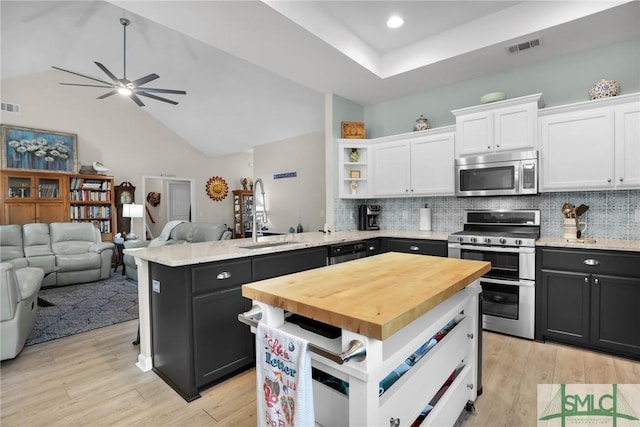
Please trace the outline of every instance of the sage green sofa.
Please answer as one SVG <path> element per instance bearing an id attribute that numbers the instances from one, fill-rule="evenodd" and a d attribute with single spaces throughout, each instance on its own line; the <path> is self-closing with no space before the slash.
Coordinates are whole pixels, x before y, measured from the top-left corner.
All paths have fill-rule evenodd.
<path id="1" fill-rule="evenodd" d="M 226 224 L 219 223 L 187 222 L 181 222 L 177 223 L 169 223 L 163 230 L 160 236 L 150 241 L 125 241 L 124 244 L 125 249 L 162 246 L 179 244 L 205 242 L 209 241 L 226 240 L 231 239 L 232 233 Z M 134 256 L 126 253 L 123 257 L 124 270 L 127 277 L 137 281 L 137 267 Z"/>
<path id="2" fill-rule="evenodd" d="M 21 351 L 36 321 L 37 305 L 37 298 L 45 272 L 41 268 L 24 266 L 19 268 L 11 262 L 0 262 L 0 361 L 15 358 Z"/>
<path id="3" fill-rule="evenodd" d="M 60 222 L 51 224 L 33 223 L 22 225 L 0 225 L 0 261 L 13 263 L 17 268 L 28 266 L 42 268 L 46 274 L 41 287 L 58 286 L 91 282 L 109 278 L 112 261 L 114 246 L 111 242 L 102 242 L 100 231 L 90 223 Z"/>

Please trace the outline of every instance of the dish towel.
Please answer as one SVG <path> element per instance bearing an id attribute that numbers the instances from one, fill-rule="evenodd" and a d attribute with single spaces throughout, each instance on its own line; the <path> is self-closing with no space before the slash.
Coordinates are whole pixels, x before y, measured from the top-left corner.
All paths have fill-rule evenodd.
<path id="1" fill-rule="evenodd" d="M 311 360 L 307 341 L 283 331 L 268 326 L 261 322 L 257 326 L 256 341 L 257 418 L 259 427 L 266 426 L 286 427 L 291 426 L 301 427 L 314 426 L 315 422 L 312 387 Z"/>

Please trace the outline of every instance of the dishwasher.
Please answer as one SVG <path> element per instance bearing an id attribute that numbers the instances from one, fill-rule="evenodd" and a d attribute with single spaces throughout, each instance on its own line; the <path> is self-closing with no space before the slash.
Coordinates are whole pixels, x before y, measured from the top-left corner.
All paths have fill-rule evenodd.
<path id="1" fill-rule="evenodd" d="M 367 256 L 366 245 L 365 241 L 356 241 L 352 242 L 348 242 L 331 245 L 328 248 L 327 265 L 331 265 L 365 257 Z"/>
<path id="2" fill-rule="evenodd" d="M 368 256 L 367 255 L 367 247 L 365 241 L 354 241 L 336 244 L 328 246 L 327 261 L 327 265 L 332 265 Z M 286 312 L 285 315 L 287 322 L 295 324 L 302 328 L 323 336 L 327 338 L 334 339 L 341 336 L 341 329 L 300 315 Z"/>

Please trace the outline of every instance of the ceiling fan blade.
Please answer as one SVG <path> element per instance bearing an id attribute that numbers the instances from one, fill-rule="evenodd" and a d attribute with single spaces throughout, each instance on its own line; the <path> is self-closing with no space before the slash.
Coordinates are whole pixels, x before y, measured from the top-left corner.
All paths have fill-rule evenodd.
<path id="1" fill-rule="evenodd" d="M 103 99 L 113 95 L 119 92 L 117 90 L 113 90 L 111 91 L 106 93 L 96 98 L 99 99 Z"/>
<path id="2" fill-rule="evenodd" d="M 156 100 L 161 101 L 175 105 L 178 105 L 178 102 L 161 97 L 148 93 L 140 91 L 136 91 L 136 94 L 143 96 L 145 96 Z"/>
<path id="3" fill-rule="evenodd" d="M 177 94 L 186 95 L 186 91 L 180 90 L 163 89 L 155 88 L 148 88 L 144 87 L 146 88 L 138 88 L 146 92 L 155 92 L 160 93 Z"/>
<path id="4" fill-rule="evenodd" d="M 64 83 L 60 83 L 58 84 L 65 85 L 75 86 L 88 87 L 107 88 L 112 88 L 115 86 L 111 85 L 98 85 L 82 84 Z"/>
<path id="5" fill-rule="evenodd" d="M 120 85 L 120 80 L 103 65 L 100 63 L 96 61 L 93 62 L 106 74 L 111 78 L 116 85 Z"/>
<path id="6" fill-rule="evenodd" d="M 141 107 L 145 106 L 145 104 L 137 97 L 135 93 L 131 93 L 129 96 L 137 105 Z"/>
<path id="7" fill-rule="evenodd" d="M 138 79 L 131 82 L 132 87 L 138 87 L 156 79 L 160 77 L 157 74 L 153 73 Z"/>
<path id="8" fill-rule="evenodd" d="M 67 70 L 54 66 L 51 67 L 53 68 L 62 71 L 72 74 L 82 77 L 99 82 L 107 85 L 111 85 L 111 83 L 92 77 L 86 75 L 71 71 Z"/>

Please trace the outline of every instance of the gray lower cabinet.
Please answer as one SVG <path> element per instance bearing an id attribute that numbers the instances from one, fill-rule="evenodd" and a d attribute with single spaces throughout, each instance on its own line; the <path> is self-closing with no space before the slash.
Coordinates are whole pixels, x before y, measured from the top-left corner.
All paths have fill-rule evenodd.
<path id="1" fill-rule="evenodd" d="M 326 266 L 328 249 L 325 246 L 298 250 L 258 256 L 252 258 L 253 281 L 257 281 L 293 273 L 309 270 L 315 268 Z"/>
<path id="2" fill-rule="evenodd" d="M 536 306 L 536 340 L 548 339 L 560 342 L 582 346 L 634 358 L 640 358 L 640 254 L 624 252 L 551 248 L 539 248 L 537 253 Z"/>
<path id="3" fill-rule="evenodd" d="M 383 252 L 391 252 L 414 253 L 423 255 L 427 255 L 447 257 L 447 241 L 437 240 L 415 239 L 393 238 L 383 238 Z"/>
<path id="4" fill-rule="evenodd" d="M 187 402 L 198 398 L 200 389 L 241 370 L 253 366 L 255 358 L 254 337 L 246 326 L 237 321 L 237 314 L 249 310 L 252 301 L 241 296 L 241 285 L 251 281 L 251 259 L 242 259 L 189 266 L 173 267 L 150 263 L 150 277 L 152 284 L 150 296 L 151 308 L 151 339 L 153 363 L 153 370 L 178 392 Z"/>
<path id="5" fill-rule="evenodd" d="M 383 252 L 383 238 L 374 238 L 372 239 L 367 239 L 365 240 L 366 250 L 366 256 L 371 256 L 379 254 Z"/>

